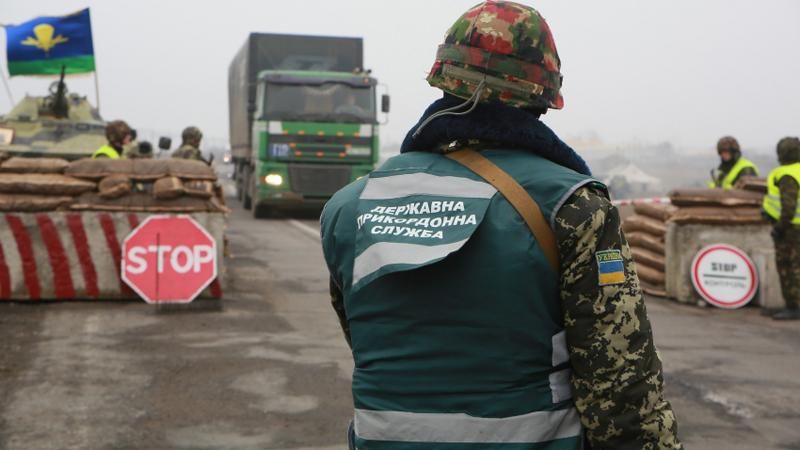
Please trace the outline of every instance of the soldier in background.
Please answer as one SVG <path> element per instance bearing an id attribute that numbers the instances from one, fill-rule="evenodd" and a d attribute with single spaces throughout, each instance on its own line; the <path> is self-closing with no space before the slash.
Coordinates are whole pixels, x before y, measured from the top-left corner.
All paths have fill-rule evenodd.
<path id="1" fill-rule="evenodd" d="M 116 120 L 107 124 L 106 129 L 106 133 L 107 143 L 95 151 L 91 158 L 101 158 L 120 159 L 124 157 L 124 149 L 133 139 L 133 131 L 127 123 L 121 120 Z"/>
<path id="2" fill-rule="evenodd" d="M 767 180 L 767 194 L 764 199 L 763 209 L 773 224 L 772 236 L 775 244 L 776 262 L 781 284 L 782 293 L 787 307 L 773 315 L 774 320 L 800 320 L 800 139 L 793 137 L 787 137 L 778 142 L 777 149 L 780 166 L 770 173 Z"/>
<path id="3" fill-rule="evenodd" d="M 380 168 L 337 192 L 324 207 L 321 219 L 322 248 L 331 276 L 331 299 L 355 358 L 352 389 L 356 409 L 349 448 L 494 448 L 580 449 L 585 436 L 593 450 L 681 449 L 675 417 L 664 395 L 662 370 L 630 249 L 622 232 L 619 215 L 602 184 L 592 179 L 585 162 L 538 119 L 549 109 L 562 109 L 560 61 L 547 23 L 534 8 L 508 1 L 486 1 L 467 11 L 448 31 L 427 80 L 445 95 L 429 106 L 416 126 L 409 131 L 399 154 Z M 553 240 L 536 239 L 510 203 L 474 173 L 449 158 L 474 149 L 522 186 L 522 194 L 535 198 L 545 219 L 539 221 L 555 235 Z M 544 251 L 547 242 L 556 254 Z"/>
<path id="4" fill-rule="evenodd" d="M 758 176 L 758 167 L 752 162 L 742 157 L 741 149 L 737 140 L 731 136 L 725 136 L 720 139 L 717 144 L 717 151 L 720 157 L 721 162 L 717 169 L 712 171 L 712 181 L 709 182 L 709 188 L 714 188 L 733 189 L 739 179 L 744 176 Z"/>
<path id="5" fill-rule="evenodd" d="M 192 159 L 200 161 L 207 162 L 202 156 L 202 154 L 199 148 L 203 135 L 199 128 L 193 126 L 189 126 L 182 131 L 182 142 L 180 147 L 173 152 L 172 157 L 175 158 Z"/>

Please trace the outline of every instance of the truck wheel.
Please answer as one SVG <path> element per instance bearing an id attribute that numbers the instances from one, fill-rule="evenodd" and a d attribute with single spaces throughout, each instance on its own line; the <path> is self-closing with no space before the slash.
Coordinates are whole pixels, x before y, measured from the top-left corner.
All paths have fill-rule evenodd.
<path id="1" fill-rule="evenodd" d="M 252 208 L 252 201 L 251 190 L 252 188 L 250 180 L 251 178 L 250 174 L 246 174 L 243 179 L 242 182 L 244 186 L 242 190 L 242 205 L 244 209 L 248 210 Z"/>
<path id="2" fill-rule="evenodd" d="M 252 210 L 252 214 L 255 219 L 263 219 L 271 217 L 271 211 L 269 207 L 264 205 L 255 205 Z"/>

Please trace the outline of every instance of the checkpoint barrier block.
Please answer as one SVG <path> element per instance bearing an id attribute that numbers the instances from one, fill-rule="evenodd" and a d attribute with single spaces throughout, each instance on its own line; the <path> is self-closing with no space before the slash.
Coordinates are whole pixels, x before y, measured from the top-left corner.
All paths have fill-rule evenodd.
<path id="1" fill-rule="evenodd" d="M 24 301 L 97 299 L 104 300 L 138 299 L 137 295 L 125 284 L 120 275 L 122 243 L 131 231 L 149 216 L 145 213 L 109 212 L 43 212 L 39 213 L 0 213 L 0 300 Z M 226 217 L 220 213 L 194 213 L 190 215 L 217 241 L 218 277 L 200 296 L 200 298 L 221 298 L 224 272 L 223 243 Z"/>

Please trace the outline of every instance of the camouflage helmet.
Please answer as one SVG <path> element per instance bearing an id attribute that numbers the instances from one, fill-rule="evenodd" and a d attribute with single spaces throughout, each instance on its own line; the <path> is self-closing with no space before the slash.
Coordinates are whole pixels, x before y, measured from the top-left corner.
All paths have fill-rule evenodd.
<path id="1" fill-rule="evenodd" d="M 202 134 L 201 130 L 197 127 L 193 126 L 190 126 L 185 128 L 182 132 L 182 141 L 185 143 L 193 142 L 198 144 L 202 139 Z"/>
<path id="2" fill-rule="evenodd" d="M 470 99 L 483 81 L 484 87 L 481 97 L 481 101 L 499 101 L 514 107 L 538 109 L 563 109 L 564 102 L 560 92 L 562 83 L 561 64 L 550 28 L 542 16 L 533 8 L 513 2 L 489 0 L 475 6 L 462 15 L 447 32 L 444 44 L 439 46 L 434 64 L 427 78 L 430 85 L 458 97 Z"/>
<path id="3" fill-rule="evenodd" d="M 718 140 L 717 145 L 717 152 L 720 153 L 724 151 L 728 151 L 734 154 L 737 154 L 741 152 L 740 146 L 738 142 L 734 137 L 730 136 L 724 136 Z"/>
<path id="4" fill-rule="evenodd" d="M 784 137 L 777 145 L 777 151 L 779 160 L 781 164 L 791 164 L 800 162 L 800 140 L 796 137 Z"/>
<path id="5" fill-rule="evenodd" d="M 109 143 L 115 146 L 121 147 L 124 143 L 126 136 L 132 136 L 132 130 L 126 122 L 121 120 L 115 120 L 108 123 L 105 130 L 106 137 Z"/>

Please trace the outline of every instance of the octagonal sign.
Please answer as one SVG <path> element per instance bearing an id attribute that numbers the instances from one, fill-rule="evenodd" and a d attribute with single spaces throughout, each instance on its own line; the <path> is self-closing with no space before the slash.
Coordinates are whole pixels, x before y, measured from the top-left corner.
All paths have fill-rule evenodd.
<path id="1" fill-rule="evenodd" d="M 124 242 L 121 269 L 121 278 L 148 303 L 188 303 L 198 296 L 217 276 L 217 244 L 210 234 L 190 216 L 182 215 L 158 215 L 148 217 L 144 222 L 130 233 Z"/>

